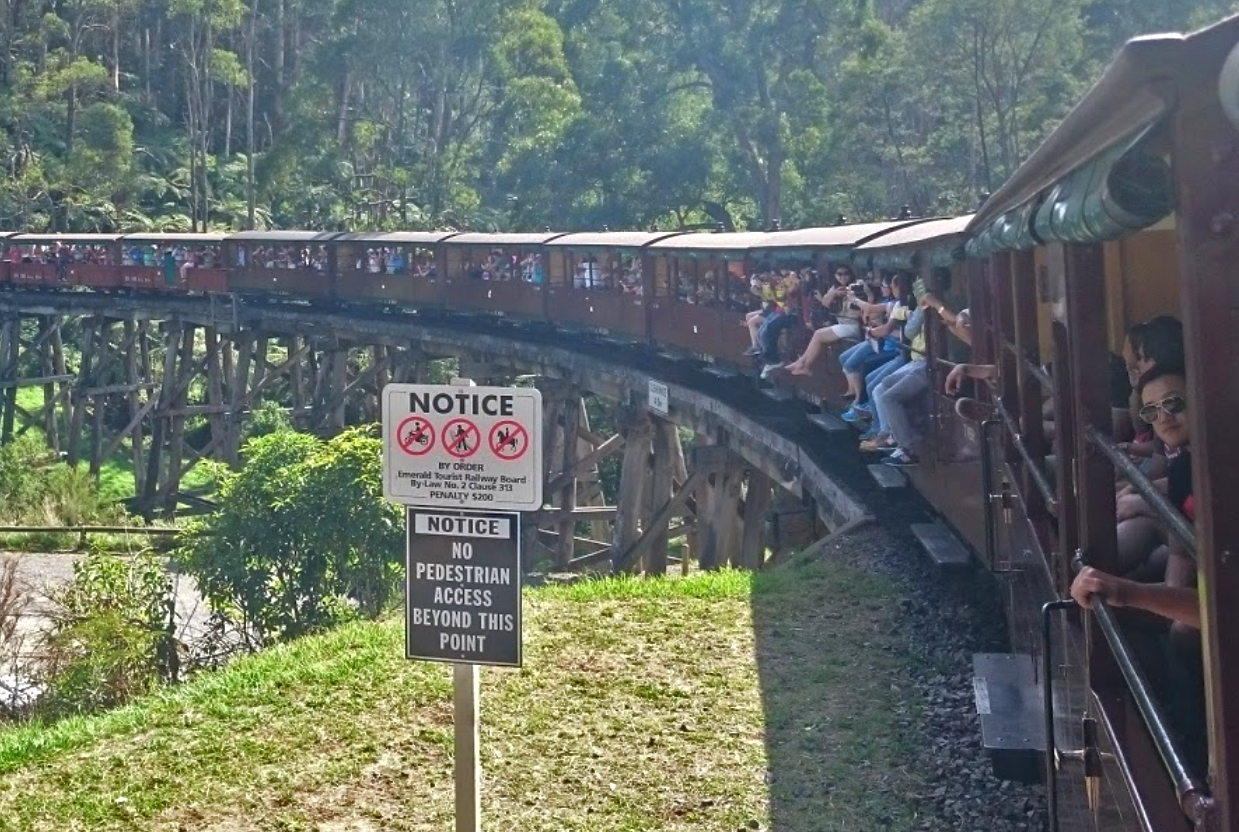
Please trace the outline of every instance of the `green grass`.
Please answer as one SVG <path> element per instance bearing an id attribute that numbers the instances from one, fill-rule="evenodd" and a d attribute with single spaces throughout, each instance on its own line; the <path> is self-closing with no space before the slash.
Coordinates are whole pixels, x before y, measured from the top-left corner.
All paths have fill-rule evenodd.
<path id="1" fill-rule="evenodd" d="M 906 796 L 918 790 L 922 774 L 905 767 L 910 740 L 896 730 L 905 658 L 891 636 L 893 591 L 889 585 L 839 566 L 819 562 L 756 576 L 726 572 L 660 580 L 608 579 L 526 592 L 525 666 L 519 670 L 482 669 L 485 827 L 536 832 L 762 828 L 788 832 L 911 828 L 915 818 Z M 446 666 L 404 661 L 402 622 L 358 623 L 254 656 L 113 713 L 0 732 L 0 830 L 449 830 L 452 817 L 450 672 Z"/>

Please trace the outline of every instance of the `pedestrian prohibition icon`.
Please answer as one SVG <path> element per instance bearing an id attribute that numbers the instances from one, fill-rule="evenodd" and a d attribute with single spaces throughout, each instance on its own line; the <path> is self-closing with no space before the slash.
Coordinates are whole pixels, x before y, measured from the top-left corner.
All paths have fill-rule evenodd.
<path id="1" fill-rule="evenodd" d="M 515 421 L 507 420 L 495 424 L 490 430 L 488 440 L 489 446 L 492 452 L 499 460 L 512 461 L 522 458 L 530 445 L 528 433 L 524 426 Z"/>
<path id="2" fill-rule="evenodd" d="M 400 449 L 411 456 L 423 456 L 435 447 L 435 433 L 433 425 L 424 417 L 416 416 L 410 416 L 402 421 L 397 428 L 397 439 Z"/>
<path id="3" fill-rule="evenodd" d="M 464 459 L 473 455 L 479 448 L 481 441 L 479 430 L 475 423 L 467 419 L 457 418 L 448 422 L 443 429 L 442 436 L 444 446 L 448 453 L 459 459 Z"/>

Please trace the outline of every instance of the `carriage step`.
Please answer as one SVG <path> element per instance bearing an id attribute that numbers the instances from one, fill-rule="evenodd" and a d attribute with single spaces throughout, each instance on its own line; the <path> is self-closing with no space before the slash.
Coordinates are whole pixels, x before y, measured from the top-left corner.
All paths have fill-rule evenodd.
<path id="1" fill-rule="evenodd" d="M 971 556 L 966 548 L 947 527 L 939 523 L 930 523 L 912 524 L 911 529 L 925 551 L 938 567 L 944 570 L 957 570 L 970 568 L 972 564 Z"/>
<path id="2" fill-rule="evenodd" d="M 841 419 L 834 415 L 826 412 L 807 414 L 807 420 L 816 426 L 820 429 L 829 433 L 850 432 L 852 431 L 851 427 Z"/>
<path id="3" fill-rule="evenodd" d="M 981 728 L 983 744 L 990 758 L 994 774 L 999 779 L 1025 783 L 1038 783 L 1044 780 L 1044 708 L 1031 657 L 1025 654 L 973 654 L 973 683 L 976 706 Z"/>
<path id="4" fill-rule="evenodd" d="M 666 350 L 657 351 L 658 356 L 666 360 L 679 363 L 690 359 L 687 355 Z"/>
<path id="5" fill-rule="evenodd" d="M 762 389 L 762 394 L 773 401 L 780 403 L 786 403 L 796 400 L 796 394 L 787 388 L 779 387 L 770 387 Z"/>
<path id="6" fill-rule="evenodd" d="M 703 372 L 718 379 L 727 380 L 738 378 L 738 373 L 734 370 L 725 366 L 713 364 L 709 364 L 703 367 Z"/>
<path id="7" fill-rule="evenodd" d="M 907 478 L 904 472 L 892 466 L 878 463 L 869 465 L 868 469 L 870 474 L 880 488 L 884 490 L 899 490 L 905 488 L 908 484 Z"/>

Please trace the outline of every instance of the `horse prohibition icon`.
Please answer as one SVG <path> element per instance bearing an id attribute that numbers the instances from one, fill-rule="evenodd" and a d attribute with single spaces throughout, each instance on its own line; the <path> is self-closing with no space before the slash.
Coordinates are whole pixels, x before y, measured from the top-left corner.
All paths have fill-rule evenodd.
<path id="1" fill-rule="evenodd" d="M 510 420 L 497 423 L 491 428 L 488 439 L 489 446 L 495 457 L 503 461 L 514 461 L 523 457 L 530 445 L 528 433 L 525 427 L 519 423 Z"/>

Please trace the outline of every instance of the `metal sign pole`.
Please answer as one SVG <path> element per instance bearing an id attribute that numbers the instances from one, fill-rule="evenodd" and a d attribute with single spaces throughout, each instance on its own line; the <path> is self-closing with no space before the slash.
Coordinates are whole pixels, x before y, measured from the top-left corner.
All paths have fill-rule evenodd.
<path id="1" fill-rule="evenodd" d="M 476 664 L 453 663 L 454 757 L 456 832 L 481 832 L 481 807 L 480 716 L 480 686 L 479 669 Z M 454 378 L 450 382 L 452 386 L 469 387 L 476 386 L 472 379 Z"/>

